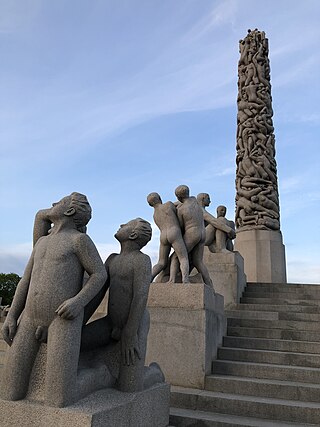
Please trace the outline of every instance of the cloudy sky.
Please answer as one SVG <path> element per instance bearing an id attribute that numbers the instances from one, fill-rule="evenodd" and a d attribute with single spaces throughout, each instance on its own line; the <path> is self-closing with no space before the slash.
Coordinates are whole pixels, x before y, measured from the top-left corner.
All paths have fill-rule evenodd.
<path id="1" fill-rule="evenodd" d="M 1 219 L 0 271 L 22 273 L 31 250 L 32 227 L 35 212 L 73 191 L 86 193 L 94 210 L 88 231 L 104 259 L 111 251 L 118 250 L 113 234 L 120 224 L 138 216 L 152 221 L 152 209 L 146 204 L 146 194 L 158 191 L 164 200 L 174 200 L 174 188 L 180 184 L 189 184 L 192 194 L 208 192 L 212 199 L 212 213 L 219 204 L 227 205 L 230 220 L 234 215 L 235 150 L 238 41 L 245 36 L 248 28 L 264 30 L 269 39 L 274 117 L 281 210 L 281 228 L 286 247 L 288 282 L 320 283 L 319 247 L 320 235 L 319 215 L 320 207 L 319 79 L 320 5 L 319 0 L 270 0 L 264 3 L 252 0 L 25 0 L 0 0 L 1 65 L 0 69 Z M 159 235 L 155 228 L 154 238 L 145 250 L 155 259 Z"/>

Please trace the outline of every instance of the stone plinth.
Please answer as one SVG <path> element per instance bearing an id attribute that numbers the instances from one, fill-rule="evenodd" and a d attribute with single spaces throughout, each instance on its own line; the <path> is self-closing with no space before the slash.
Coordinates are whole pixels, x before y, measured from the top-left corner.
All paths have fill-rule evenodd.
<path id="1" fill-rule="evenodd" d="M 211 374 L 212 360 L 216 358 L 217 349 L 222 343 L 222 339 L 226 332 L 226 319 L 224 313 L 224 304 L 222 295 L 216 294 L 209 287 L 202 283 L 182 284 L 152 283 L 150 287 L 148 305 L 151 318 L 150 330 L 148 336 L 147 355 L 146 359 L 147 363 L 154 361 L 158 362 L 166 377 L 166 381 L 174 385 L 196 388 L 204 388 L 205 375 Z"/>
<path id="2" fill-rule="evenodd" d="M 79 401 L 75 404 L 64 408 L 56 408 L 45 406 L 43 404 L 26 400 L 13 402 L 0 400 L 0 406 L 1 420 L 8 426 L 39 427 L 115 427 L 148 427 L 152 426 L 161 427 L 166 427 L 169 423 L 169 403 L 170 389 L 168 384 L 158 384 L 148 389 L 141 392 L 131 393 L 126 393 L 120 392 L 114 389 L 106 389 L 98 391 Z"/>
<path id="3" fill-rule="evenodd" d="M 286 275 L 285 246 L 283 245 L 281 231 L 263 230 L 250 230 L 245 231 L 237 232 L 237 236 L 235 240 L 235 249 L 240 252 L 240 253 L 244 259 L 244 269 L 248 282 L 281 283 L 287 282 Z"/>
<path id="4" fill-rule="evenodd" d="M 204 261 L 208 270 L 216 292 L 223 295 L 225 308 L 232 308 L 235 304 L 239 303 L 246 284 L 246 276 L 244 272 L 244 262 L 243 258 L 238 252 L 220 253 L 211 253 L 206 246 L 204 254 Z"/>

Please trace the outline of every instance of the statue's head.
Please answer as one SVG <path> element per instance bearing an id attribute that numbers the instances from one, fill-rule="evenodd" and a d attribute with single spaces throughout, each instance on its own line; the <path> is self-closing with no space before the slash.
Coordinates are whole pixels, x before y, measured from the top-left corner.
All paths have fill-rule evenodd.
<path id="1" fill-rule="evenodd" d="M 197 200 L 201 207 L 202 206 L 209 206 L 211 202 L 210 197 L 208 193 L 199 193 L 197 196 Z"/>
<path id="2" fill-rule="evenodd" d="M 185 185 L 179 185 L 175 190 L 175 194 L 178 200 L 181 202 L 185 199 L 189 197 L 189 187 Z"/>
<path id="3" fill-rule="evenodd" d="M 80 193 L 74 192 L 69 195 L 63 198 L 57 203 L 53 203 L 50 212 L 50 218 L 53 223 L 59 218 L 64 216 L 71 217 L 76 225 L 77 229 L 84 229 L 87 224 L 91 218 L 92 210 L 86 196 Z"/>
<path id="4" fill-rule="evenodd" d="M 151 193 L 147 196 L 147 201 L 149 205 L 153 207 L 154 206 L 158 204 L 161 204 L 162 202 L 161 198 L 159 194 L 155 192 Z"/>
<path id="5" fill-rule="evenodd" d="M 140 249 L 146 245 L 151 239 L 152 235 L 152 229 L 150 223 L 146 221 L 141 218 L 137 218 L 132 220 L 125 224 L 121 224 L 120 229 L 116 232 L 115 237 L 120 243 L 128 240 L 132 240 L 136 242 Z"/>
<path id="6" fill-rule="evenodd" d="M 221 205 L 220 204 L 217 208 L 217 217 L 225 217 L 227 209 L 225 206 Z"/>

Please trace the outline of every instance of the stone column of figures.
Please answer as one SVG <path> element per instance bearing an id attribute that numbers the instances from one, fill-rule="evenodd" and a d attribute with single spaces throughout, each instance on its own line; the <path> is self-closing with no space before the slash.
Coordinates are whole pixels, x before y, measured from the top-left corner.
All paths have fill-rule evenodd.
<path id="1" fill-rule="evenodd" d="M 244 40 L 240 40 L 240 58 L 238 68 L 238 93 L 237 140 L 236 205 L 236 225 L 238 231 L 255 229 L 274 230 L 280 230 L 277 173 L 275 155 L 275 141 L 272 117 L 273 116 L 270 77 L 270 68 L 268 56 L 268 40 L 264 33 L 256 30 L 249 31 Z"/>

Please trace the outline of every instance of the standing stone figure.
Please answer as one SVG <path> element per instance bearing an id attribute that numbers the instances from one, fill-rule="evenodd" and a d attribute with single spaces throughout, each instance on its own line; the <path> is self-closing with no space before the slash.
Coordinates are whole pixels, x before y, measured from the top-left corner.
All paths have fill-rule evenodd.
<path id="1" fill-rule="evenodd" d="M 187 251 L 189 255 L 189 261 L 191 266 L 196 268 L 201 275 L 205 284 L 211 287 L 213 287 L 208 271 L 203 261 L 204 248 L 206 236 L 203 212 L 195 197 L 189 195 L 189 188 L 185 185 L 181 185 L 176 188 L 175 193 L 178 200 L 176 204 L 177 208 L 177 213 L 181 228 L 183 232 L 183 237 Z M 179 270 L 179 261 L 177 256 L 172 256 L 172 277 L 176 276 Z"/>
<path id="2" fill-rule="evenodd" d="M 173 248 L 178 258 L 180 265 L 182 280 L 183 283 L 189 283 L 189 266 L 188 253 L 183 239 L 175 205 L 170 201 L 163 203 L 158 193 L 151 193 L 147 196 L 147 200 L 150 206 L 154 207 L 154 215 L 153 217 L 156 224 L 160 230 L 160 240 L 159 259 L 157 264 L 152 268 L 152 280 L 162 271 L 168 266 L 171 247 Z M 169 282 L 174 282 L 174 277 L 170 274 Z"/>
<path id="3" fill-rule="evenodd" d="M 78 366 L 84 309 L 105 283 L 107 275 L 101 259 L 91 239 L 86 234 L 77 230 L 86 226 L 91 217 L 91 208 L 85 195 L 73 193 L 64 198 L 50 208 L 38 212 L 35 224 L 35 245 L 24 274 L 18 285 L 11 308 L 2 329 L 4 339 L 10 346 L 7 352 L 7 357 L 2 378 L 1 397 L 6 400 L 21 400 L 27 395 L 31 371 L 41 342 L 47 342 L 47 355 L 45 385 L 45 404 L 58 407 L 69 405 L 77 400 L 83 395 L 82 384 L 85 383 L 86 394 L 104 385 L 101 369 L 88 371 L 88 377 L 78 381 Z M 83 287 L 84 270 L 90 276 Z M 53 223 L 50 233 L 44 236 L 49 229 Z"/>
<path id="4" fill-rule="evenodd" d="M 235 239 L 234 223 L 230 221 L 225 218 L 226 210 L 226 206 L 219 206 L 217 209 L 217 218 L 210 214 L 206 209 L 211 203 L 210 197 L 208 193 L 198 193 L 197 200 L 203 211 L 205 225 L 206 235 L 205 246 L 207 246 L 211 252 L 217 252 L 232 251 L 233 249 L 232 239 Z"/>
<path id="5" fill-rule="evenodd" d="M 260 230 L 280 230 L 277 173 L 275 157 L 275 141 L 272 117 L 273 116 L 270 77 L 270 68 L 268 56 L 268 41 L 264 33 L 255 29 L 254 31 L 248 30 L 248 34 L 244 40 L 240 40 L 240 58 L 238 68 L 238 100 L 237 135 L 236 212 L 236 226 L 238 231 L 255 229 Z"/>

